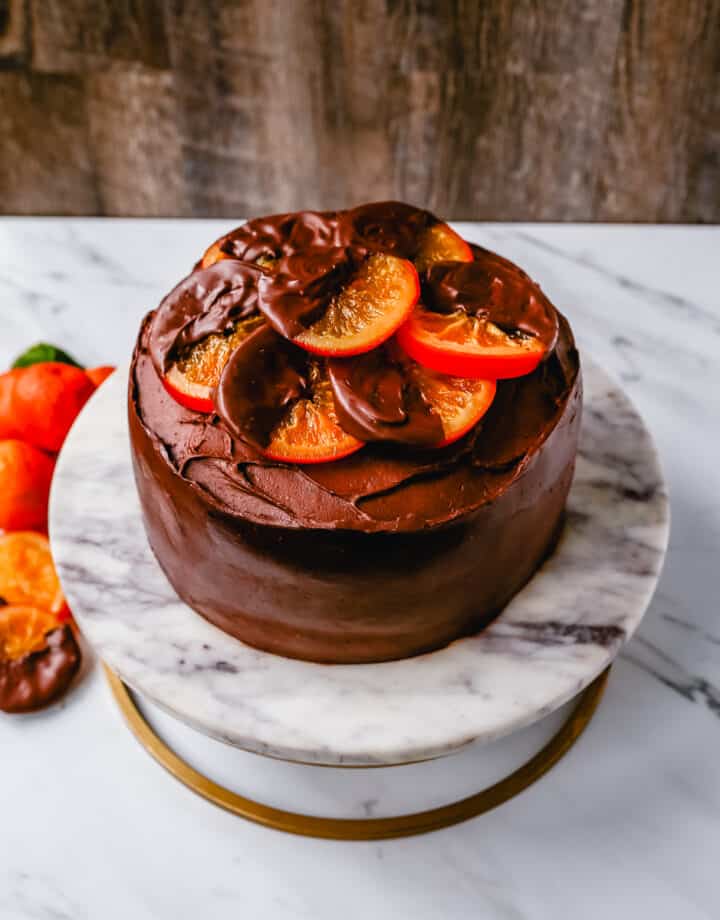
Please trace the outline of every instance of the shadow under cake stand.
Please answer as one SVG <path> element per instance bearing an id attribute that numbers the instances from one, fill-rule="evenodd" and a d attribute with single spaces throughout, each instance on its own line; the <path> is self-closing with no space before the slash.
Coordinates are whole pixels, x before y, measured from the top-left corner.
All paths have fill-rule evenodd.
<path id="1" fill-rule="evenodd" d="M 176 777 L 209 800 L 254 821 L 296 833 L 343 839 L 377 839 L 421 832 L 455 823 L 496 806 L 532 783 L 565 754 L 594 714 L 613 658 L 638 625 L 654 592 L 667 545 L 669 517 L 666 487 L 650 435 L 629 400 L 596 364 L 584 361 L 585 403 L 576 474 L 568 502 L 566 527 L 555 553 L 486 630 L 430 654 L 395 662 L 360 665 L 322 665 L 288 659 L 255 650 L 214 627 L 178 599 L 148 546 L 132 474 L 126 418 L 127 371 L 116 372 L 90 400 L 68 437 L 57 466 L 51 498 L 51 543 L 63 587 L 82 631 L 104 661 L 113 693 L 137 739 Z M 374 817 L 379 810 L 408 807 L 409 788 L 442 802 L 411 813 Z M 448 789 L 476 790 L 479 775 L 490 785 L 447 805 Z M 323 813 L 340 810 L 336 818 L 294 812 L 298 799 Z M 316 766 L 367 768 L 354 770 L 314 770 Z M 400 770 L 366 769 L 412 764 Z M 353 816 L 342 813 L 345 799 Z"/>

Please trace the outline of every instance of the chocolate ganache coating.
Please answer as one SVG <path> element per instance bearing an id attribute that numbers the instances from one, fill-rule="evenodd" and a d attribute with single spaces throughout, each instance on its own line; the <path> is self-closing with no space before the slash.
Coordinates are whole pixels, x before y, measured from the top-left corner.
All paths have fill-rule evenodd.
<path id="1" fill-rule="evenodd" d="M 313 212 L 309 211 L 258 218 L 250 221 L 225 236 L 220 245 L 221 250 L 236 259 L 251 261 L 263 258 L 279 258 L 313 250 L 352 249 L 360 257 L 373 252 L 385 252 L 411 259 L 417 252 L 422 233 L 440 220 L 429 212 L 400 202 L 389 201 L 369 204 L 343 211 Z"/>
<path id="2" fill-rule="evenodd" d="M 153 315 L 152 357 L 158 372 L 162 374 L 168 369 L 171 353 L 191 347 L 213 333 L 227 332 L 232 329 L 235 322 L 253 314 L 257 306 L 257 280 L 263 269 L 248 263 L 228 260 L 219 262 L 207 269 L 195 271 L 176 286 L 164 299 Z"/>
<path id="3" fill-rule="evenodd" d="M 348 432 L 369 443 L 355 454 L 334 462 L 298 466 L 269 460 L 261 452 L 277 406 L 303 392 L 305 356 L 264 326 L 241 345 L 227 364 L 215 397 L 216 413 L 206 415 L 184 408 L 165 391 L 161 377 L 174 351 L 261 309 L 259 289 L 272 270 L 244 261 L 253 258 L 286 259 L 308 249 L 349 251 L 350 262 L 379 250 L 413 258 L 419 235 L 437 221 L 427 212 L 390 202 L 344 212 L 306 213 L 254 220 L 225 237 L 221 247 L 233 257 L 192 273 L 142 324 L 131 368 L 129 392 L 130 435 L 136 479 L 150 544 L 180 597 L 216 625 L 252 645 L 278 654 L 329 663 L 356 663 L 387 660 L 425 652 L 476 631 L 496 615 L 542 563 L 557 539 L 574 468 L 582 400 L 578 357 L 569 325 L 525 274 L 505 259 L 474 246 L 474 263 L 431 266 L 423 280 L 425 306 L 433 310 L 473 309 L 467 286 L 490 284 L 490 319 L 502 326 L 504 297 L 512 284 L 522 287 L 522 315 L 514 328 L 537 335 L 549 346 L 548 356 L 531 375 L 497 383 L 496 397 L 482 420 L 463 438 L 441 449 L 419 446 L 437 441 L 437 422 L 390 350 L 380 349 L 358 358 L 328 362 L 339 421 Z M 252 350 L 257 386 L 239 390 L 231 381 Z M 240 377 L 249 380 L 247 362 Z"/>
<path id="4" fill-rule="evenodd" d="M 540 290 L 524 272 L 487 250 L 479 250 L 474 262 L 438 263 L 427 268 L 424 287 L 424 305 L 436 312 L 451 313 L 459 309 L 470 315 L 489 320 L 508 334 L 524 333 L 540 340 L 548 353 L 552 352 L 558 333 L 558 314 Z"/>
<path id="5" fill-rule="evenodd" d="M 285 337 L 292 338 L 301 333 L 319 318 L 331 299 L 341 288 L 352 272 L 355 263 L 349 249 L 334 247 L 326 250 L 315 249 L 306 254 L 296 254 L 284 256 L 274 262 L 273 269 L 261 277 L 258 284 L 258 305 L 269 324 Z"/>
<path id="6" fill-rule="evenodd" d="M 266 446 L 271 432 L 280 421 L 288 406 L 305 395 L 309 388 L 309 357 L 306 352 L 289 342 L 264 324 L 248 337 L 233 353 L 223 371 L 216 395 L 216 406 L 218 415 L 230 434 L 259 448 Z"/>
<path id="7" fill-rule="evenodd" d="M 328 369 L 338 418 L 344 430 L 363 441 L 388 441 L 411 445 L 430 447 L 441 442 L 443 435 L 442 422 L 420 390 L 407 373 L 404 364 L 383 347 L 353 358 L 328 361 Z"/>

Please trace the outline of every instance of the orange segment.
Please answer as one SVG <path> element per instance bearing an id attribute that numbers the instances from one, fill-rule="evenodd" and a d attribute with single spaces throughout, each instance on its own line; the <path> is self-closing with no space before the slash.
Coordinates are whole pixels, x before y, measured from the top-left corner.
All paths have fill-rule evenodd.
<path id="1" fill-rule="evenodd" d="M 309 351 L 320 355 L 349 356 L 369 351 L 389 338 L 410 315 L 419 297 L 419 282 L 417 273 L 411 262 L 388 254 L 379 253 L 371 256 L 365 261 L 353 278 L 331 301 L 323 316 L 292 341 Z"/>
<path id="2" fill-rule="evenodd" d="M 398 342 L 408 355 L 418 362 L 441 373 L 467 377 L 477 377 L 485 379 L 502 379 L 520 376 L 530 373 L 538 366 L 545 353 L 544 345 L 535 337 L 519 333 L 510 335 L 488 320 L 469 315 L 463 311 L 447 314 L 438 313 L 419 307 L 398 332 Z"/>
<path id="3" fill-rule="evenodd" d="M 58 624 L 54 616 L 46 611 L 30 606 L 7 606 L 0 608 L 0 660 L 13 660 L 38 650 L 44 647 L 46 634 L 56 628 Z"/>
<path id="4" fill-rule="evenodd" d="M 65 602 L 53 562 L 48 541 L 44 535 L 27 531 L 8 534 L 0 538 L 0 596 L 6 604 L 38 607 L 57 617 L 63 613 Z M 6 608 L 0 607 L 0 614 Z"/>
<path id="5" fill-rule="evenodd" d="M 415 266 L 420 273 L 434 263 L 448 261 L 473 262 L 473 253 L 471 247 L 464 239 L 445 223 L 433 224 L 426 230 L 421 238 L 419 248 L 414 260 Z"/>
<path id="6" fill-rule="evenodd" d="M 325 367 L 313 361 L 309 367 L 311 397 L 296 401 L 287 416 L 271 433 L 267 447 L 262 450 L 271 459 L 285 462 L 304 463 L 316 463 L 333 461 L 349 455 L 362 447 L 364 443 L 348 434 L 340 427 L 337 417 L 330 382 Z"/>

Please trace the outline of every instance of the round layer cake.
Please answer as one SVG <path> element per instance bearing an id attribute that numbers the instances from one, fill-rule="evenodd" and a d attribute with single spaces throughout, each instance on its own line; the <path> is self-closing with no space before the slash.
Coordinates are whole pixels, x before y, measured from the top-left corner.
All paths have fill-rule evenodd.
<path id="1" fill-rule="evenodd" d="M 494 618 L 542 564 L 558 540 L 575 463 L 582 397 L 578 356 L 569 325 L 525 272 L 500 256 L 467 243 L 429 212 L 393 201 L 336 212 L 302 212 L 252 220 L 213 244 L 193 270 L 143 322 L 130 369 L 129 420 L 134 470 L 147 533 L 154 553 L 178 595 L 197 612 L 238 639 L 271 653 L 325 663 L 365 663 L 396 659 L 431 651 L 478 630 Z"/>

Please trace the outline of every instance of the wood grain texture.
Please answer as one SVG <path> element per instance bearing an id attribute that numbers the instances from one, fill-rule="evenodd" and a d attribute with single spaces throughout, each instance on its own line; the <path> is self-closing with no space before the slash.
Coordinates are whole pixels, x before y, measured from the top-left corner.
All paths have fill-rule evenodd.
<path id="1" fill-rule="evenodd" d="M 168 213 L 184 216 L 191 214 L 185 193 L 182 150 L 176 126 L 178 115 L 171 73 L 142 69 L 125 70 L 121 67 L 113 66 L 86 78 L 85 88 L 90 148 L 93 153 L 97 196 L 101 213 L 137 216 L 161 216 Z"/>
<path id="2" fill-rule="evenodd" d="M 96 186 L 96 173 L 90 152 L 83 80 L 76 76 L 8 72 L 0 74 L 0 202 L 4 213 L 30 214 L 37 213 L 93 214 L 101 212 Z"/>
<path id="3" fill-rule="evenodd" d="M 28 21 L 25 0 L 0 0 L 0 70 L 20 66 L 28 51 Z"/>
<path id="4" fill-rule="evenodd" d="M 30 0 L 33 69 L 44 72 L 84 72 L 89 69 L 103 69 L 112 61 L 135 62 L 150 68 L 167 68 L 169 64 L 161 0 Z"/>
<path id="5" fill-rule="evenodd" d="M 598 174 L 594 209 L 599 219 L 617 220 L 629 213 L 648 214 L 658 221 L 717 221 L 720 216 L 720 8 L 718 0 L 661 0 L 626 2 L 613 77 L 612 110 L 605 141 L 604 170 Z"/>
<path id="6" fill-rule="evenodd" d="M 396 196 L 457 219 L 719 221 L 720 211 L 720 0 L 420 0 L 57 0 L 0 0 L 0 212 L 9 213 L 131 214 L 229 217 L 305 207 L 333 207 Z"/>

